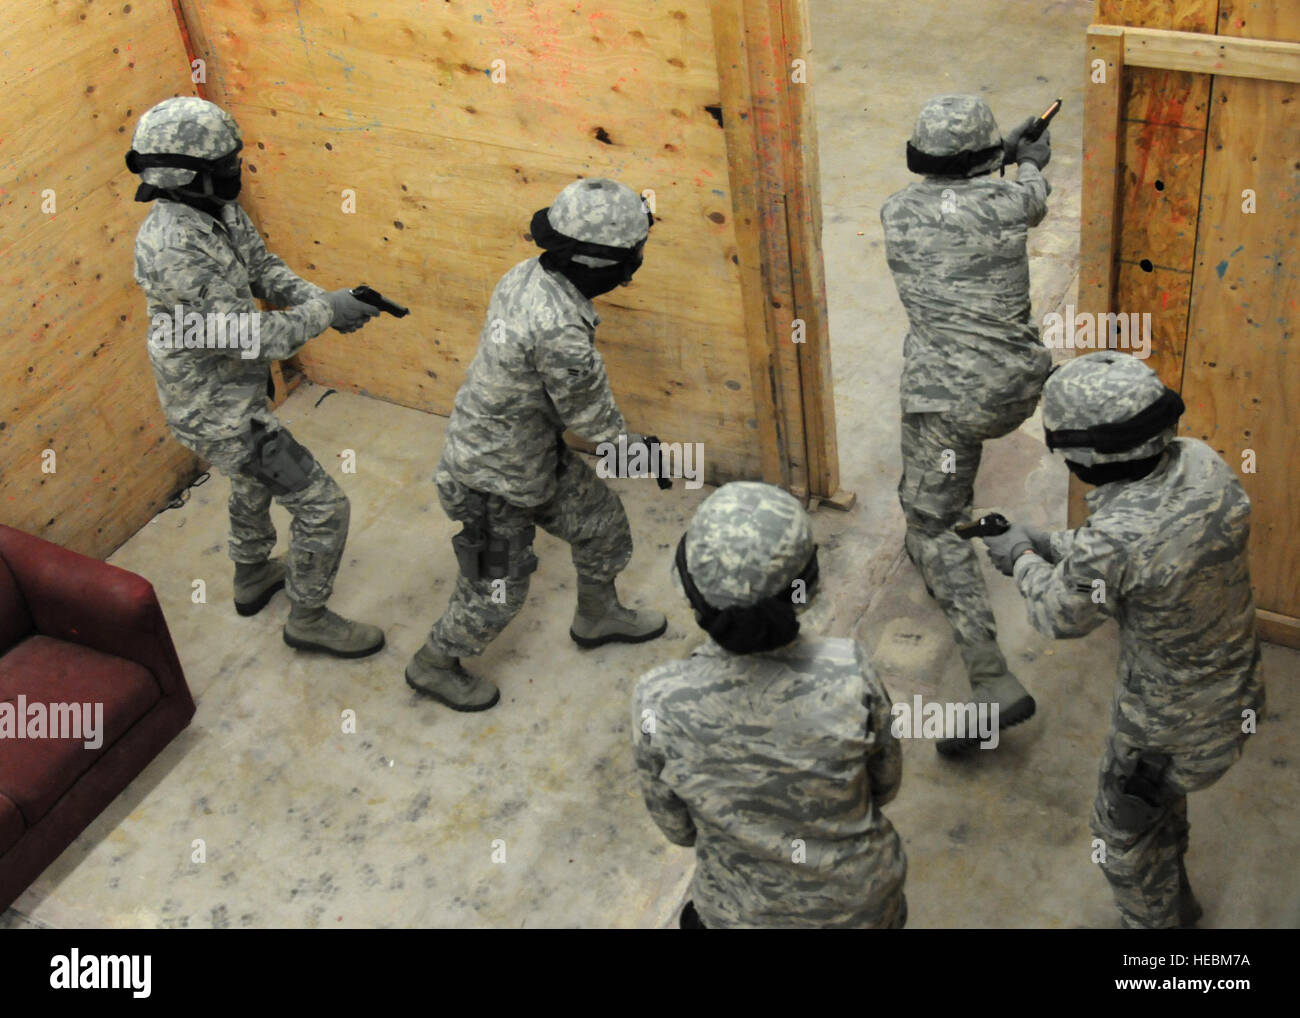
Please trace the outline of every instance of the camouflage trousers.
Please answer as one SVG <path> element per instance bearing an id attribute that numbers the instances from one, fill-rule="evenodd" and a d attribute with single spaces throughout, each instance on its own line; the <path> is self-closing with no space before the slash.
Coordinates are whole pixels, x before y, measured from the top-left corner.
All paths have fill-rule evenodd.
<path id="1" fill-rule="evenodd" d="M 1170 756 L 1157 806 L 1149 816 L 1134 818 L 1121 800 L 1125 778 L 1132 773 L 1137 759 L 1146 749 L 1139 736 L 1112 725 L 1100 769 L 1098 790 L 1091 819 L 1091 831 L 1104 847 L 1101 865 L 1126 928 L 1177 928 L 1183 887 L 1187 883 L 1183 860 L 1189 841 L 1187 794 L 1215 783 L 1240 756 L 1241 742 L 1221 748 L 1217 753 L 1203 756 Z"/>
<path id="2" fill-rule="evenodd" d="M 596 580 L 611 580 L 627 566 L 633 551 L 629 521 L 619 498 L 580 457 L 565 448 L 558 473 L 556 491 L 549 501 L 539 506 L 518 507 L 497 496 L 466 488 L 440 465 L 434 479 L 443 509 L 451 519 L 462 523 L 483 518 L 491 534 L 504 538 L 524 532 L 534 525 L 570 544 L 573 564 L 580 577 Z M 503 631 L 523 607 L 531 582 L 527 576 L 517 580 L 471 580 L 461 573 L 445 613 L 432 625 L 427 645 L 443 654 L 454 657 L 477 656 Z"/>
<path id="3" fill-rule="evenodd" d="M 236 563 L 256 564 L 269 558 L 278 538 L 269 512 L 273 498 L 291 514 L 290 540 L 286 556 L 286 594 L 294 604 L 310 608 L 325 604 L 331 594 L 349 530 L 350 508 L 346 494 L 313 457 L 306 487 L 284 495 L 275 495 L 265 483 L 247 472 L 244 465 L 250 451 L 242 436 L 220 441 L 184 443 L 230 480 L 229 514 L 230 518 L 229 556 Z"/>
<path id="4" fill-rule="evenodd" d="M 995 640 L 996 628 L 974 542 L 962 539 L 951 530 L 954 524 L 964 521 L 972 505 L 975 479 L 981 460 L 983 442 L 1009 434 L 1033 414 L 1036 398 L 993 406 L 972 406 L 952 411 L 903 414 L 901 443 L 903 470 L 898 492 L 907 523 L 906 551 L 948 619 L 959 644 L 969 646 Z"/>

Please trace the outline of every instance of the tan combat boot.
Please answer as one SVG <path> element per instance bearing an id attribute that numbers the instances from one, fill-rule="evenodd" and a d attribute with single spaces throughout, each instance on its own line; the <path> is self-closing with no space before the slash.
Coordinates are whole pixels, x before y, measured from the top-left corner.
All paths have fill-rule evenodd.
<path id="1" fill-rule="evenodd" d="M 472 675 L 461 666 L 459 660 L 432 649 L 426 643 L 414 656 L 405 671 L 405 682 L 413 689 L 436 700 L 457 711 L 472 712 L 489 709 L 499 701 L 499 689 L 488 680 Z"/>
<path id="2" fill-rule="evenodd" d="M 995 642 L 991 641 L 970 645 L 959 645 L 967 670 L 972 689 L 972 700 L 976 703 L 996 703 L 998 707 L 998 729 L 1002 730 L 1026 721 L 1036 712 L 1036 704 L 1033 698 L 1008 669 L 1003 655 Z M 943 756 L 959 756 L 980 745 L 979 737 L 964 737 L 938 740 L 936 750 Z"/>
<path id="3" fill-rule="evenodd" d="M 242 616 L 250 616 L 258 613 L 285 584 L 285 567 L 281 559 L 277 558 L 255 563 L 236 563 L 234 585 L 234 601 L 237 612 Z"/>
<path id="4" fill-rule="evenodd" d="M 569 636 L 582 648 L 595 648 L 611 642 L 641 643 L 656 638 L 666 631 L 666 617 L 657 611 L 628 609 L 619 603 L 613 580 L 594 580 L 579 576 L 578 581 L 578 603 Z"/>
<path id="5" fill-rule="evenodd" d="M 341 658 L 357 658 L 374 654 L 384 647 L 385 640 L 384 633 L 379 627 L 346 619 L 322 606 L 307 609 L 294 604 L 284 628 L 284 642 L 295 649 L 320 651 Z"/>

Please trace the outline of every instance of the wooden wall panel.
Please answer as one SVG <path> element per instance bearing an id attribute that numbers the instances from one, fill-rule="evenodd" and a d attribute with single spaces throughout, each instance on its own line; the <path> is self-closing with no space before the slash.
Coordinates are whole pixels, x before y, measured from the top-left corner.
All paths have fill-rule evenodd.
<path id="1" fill-rule="evenodd" d="M 585 6 L 512 2 L 424 4 L 414 0 L 378 0 L 362 15 L 307 1 L 267 0 L 255 6 L 211 0 L 183 0 L 186 20 L 211 69 L 210 97 L 230 109 L 246 133 L 247 202 L 274 250 L 305 276 L 329 288 L 365 281 L 412 307 L 410 318 L 384 320 L 351 337 L 328 333 L 309 344 L 298 359 L 313 380 L 446 414 L 476 345 L 491 287 L 511 265 L 538 252 L 525 236 L 530 215 L 578 176 L 609 176 L 656 195 L 656 223 L 634 284 L 596 301 L 603 321 L 596 336 L 631 427 L 658 433 L 665 441 L 703 441 L 710 481 L 760 475 L 762 450 L 741 288 L 741 271 L 710 5 L 699 0 L 648 6 L 634 0 Z M 356 191 L 356 213 L 341 211 L 343 188 Z M 493 60 L 504 60 L 505 83 L 492 81 Z"/>
<path id="2" fill-rule="evenodd" d="M 1295 480 L 1300 459 L 1300 358 L 1295 349 L 1296 302 L 1300 297 L 1300 268 L 1296 261 L 1300 233 L 1300 85 L 1218 76 L 1214 78 L 1183 391 L 1188 407 L 1181 430 L 1210 442 L 1238 473 L 1253 502 L 1252 573 L 1260 609 L 1295 619 L 1300 616 L 1300 543 L 1295 529 L 1300 517 L 1300 493 Z M 1224 0 L 1220 18 L 1220 34 L 1300 42 L 1300 10 L 1293 6 L 1252 4 Z M 1243 211 L 1243 191 L 1255 193 L 1256 212 Z M 1243 451 L 1255 453 L 1255 472 L 1243 472 Z"/>
<path id="3" fill-rule="evenodd" d="M 1196 236 L 1196 212 L 1204 154 L 1209 82 L 1204 75 L 1133 66 L 1125 69 L 1122 168 L 1119 187 L 1118 267 L 1113 305 L 1116 311 L 1160 313 L 1162 327 L 1153 350 L 1153 366 L 1177 389 L 1179 376 L 1165 373 L 1182 364 L 1186 342 L 1186 303 L 1180 320 L 1169 312 L 1171 298 L 1187 290 L 1193 265 Z M 1098 0 L 1095 20 L 1109 24 L 1208 33 L 1215 32 L 1219 0 L 1179 0 L 1178 4 L 1153 0 Z M 1175 281 L 1175 274 L 1187 275 L 1188 280 Z"/>
<path id="4" fill-rule="evenodd" d="M 193 93 L 184 52 L 168 0 L 134 0 L 130 5 L 57 2 L 7 5 L 0 27 L 0 78 L 5 84 L 4 127 L 0 139 L 0 271 L 7 294 L 0 317 L 0 520 L 84 553 L 105 557 L 145 523 L 196 469 L 195 459 L 167 436 L 146 352 L 148 327 L 143 300 L 132 277 L 134 235 L 148 208 L 131 201 L 137 181 L 122 162 L 137 118 L 147 107 L 172 95 Z M 42 211 L 43 191 L 54 189 L 55 214 Z M 46 449 L 54 451 L 55 472 L 41 472 Z"/>
<path id="5" fill-rule="evenodd" d="M 1273 49 L 1272 63 L 1238 61 L 1230 75 L 1205 60 L 1203 73 L 1131 67 L 1125 70 L 1124 144 L 1117 163 L 1121 174 L 1118 227 L 1113 249 L 1119 267 L 1111 307 L 1153 314 L 1154 340 L 1151 365 L 1167 384 L 1181 391 L 1187 407 L 1180 431 L 1211 443 L 1240 477 L 1253 503 L 1252 563 L 1262 635 L 1300 646 L 1300 542 L 1295 538 L 1300 502 L 1293 469 L 1300 460 L 1300 424 L 1295 413 L 1300 371 L 1292 340 L 1300 277 L 1293 262 L 1300 231 L 1300 84 L 1269 80 L 1270 74 L 1295 79 L 1297 56 Z M 1300 6 L 1247 0 L 1183 0 L 1170 4 L 1098 0 L 1096 19 L 1114 24 L 1292 43 L 1300 41 Z M 1170 62 L 1189 67 L 1176 36 L 1161 41 Z"/>

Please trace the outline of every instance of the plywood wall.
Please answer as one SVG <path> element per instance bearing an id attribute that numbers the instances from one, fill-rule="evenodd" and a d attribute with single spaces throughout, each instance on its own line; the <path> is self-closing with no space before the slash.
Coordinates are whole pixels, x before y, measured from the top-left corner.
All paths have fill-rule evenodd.
<path id="1" fill-rule="evenodd" d="M 5 293 L 0 320 L 0 521 L 98 557 L 109 553 L 147 521 L 196 468 L 193 457 L 166 435 L 146 352 L 147 322 L 143 299 L 132 277 L 134 235 L 148 208 L 131 200 L 137 181 L 122 162 L 137 118 L 147 107 L 171 95 L 192 94 L 186 59 L 168 0 L 134 0 L 130 3 L 54 2 L 6 3 L 0 25 L 0 81 L 4 81 L 3 126 L 0 130 L 0 273 Z"/>
<path id="2" fill-rule="evenodd" d="M 1300 358 L 1295 357 L 1293 335 L 1300 280 L 1295 261 L 1300 219 L 1300 86 L 1265 80 L 1138 67 L 1124 68 L 1117 173 L 1113 309 L 1153 314 L 1152 365 L 1166 383 L 1181 392 L 1187 406 L 1180 432 L 1209 442 L 1237 473 L 1253 502 L 1252 569 L 1263 634 L 1271 638 L 1300 643 L 1300 491 L 1293 478 L 1300 459 Z M 1094 19 L 1099 23 L 1284 41 L 1300 41 L 1300 6 L 1257 0 L 1098 0 Z M 1085 138 L 1085 159 L 1102 151 L 1095 139 Z M 1247 191 L 1254 195 L 1254 212 L 1244 207 Z M 1081 293 L 1099 281 L 1081 279 Z"/>
<path id="3" fill-rule="evenodd" d="M 1124 71 L 1118 210 L 1119 220 L 1115 296 L 1115 307 L 1152 313 L 1153 351 L 1148 363 L 1171 388 L 1180 389 L 1187 335 L 1187 317 L 1208 112 L 1209 78 L 1203 75 L 1152 68 L 1133 67 Z M 1214 33 L 1219 0 L 1098 0 L 1095 21 L 1100 23 L 1207 33 Z"/>
<path id="4" fill-rule="evenodd" d="M 1296 348 L 1297 303 L 1300 292 L 1300 85 L 1215 75 L 1210 94 L 1207 142 L 1182 391 L 1188 406 L 1182 429 L 1211 443 L 1239 473 L 1255 508 L 1252 533 L 1253 573 L 1259 608 L 1292 621 L 1270 620 L 1270 627 L 1289 624 L 1293 639 L 1300 639 L 1300 504 L 1300 355 Z M 1300 42 L 1300 5 L 1220 0 L 1219 34 Z M 1253 196 L 1253 213 L 1244 207 L 1248 190 Z"/>
<path id="5" fill-rule="evenodd" d="M 666 441 L 703 441 L 710 481 L 761 475 L 761 430 L 776 423 L 758 413 L 743 295 L 741 261 L 710 5 L 702 0 L 549 3 L 380 0 L 348 9 L 312 0 L 262 0 L 258 4 L 184 0 L 182 5 L 197 51 L 210 61 L 209 96 L 232 111 L 246 135 L 246 204 L 276 251 L 303 275 L 328 288 L 364 281 L 412 307 L 406 320 L 384 319 L 349 337 L 328 333 L 309 344 L 298 358 L 312 380 L 446 415 L 475 349 L 492 286 L 513 264 L 538 252 L 526 234 L 531 214 L 578 176 L 608 176 L 655 195 L 656 221 L 635 283 L 597 301 L 602 321 L 597 333 L 617 398 L 633 429 L 656 432 Z M 343 211 L 347 191 L 355 196 L 355 212 Z"/>

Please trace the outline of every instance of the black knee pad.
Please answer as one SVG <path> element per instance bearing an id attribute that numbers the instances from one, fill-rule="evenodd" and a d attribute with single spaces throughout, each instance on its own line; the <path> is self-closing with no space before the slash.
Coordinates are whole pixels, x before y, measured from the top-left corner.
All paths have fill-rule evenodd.
<path id="1" fill-rule="evenodd" d="M 269 430 L 255 419 L 252 423 L 249 456 L 243 464 L 244 472 L 262 482 L 276 495 L 287 495 L 303 490 L 309 485 L 315 461 L 309 451 L 295 440 L 289 432 L 283 429 Z"/>

